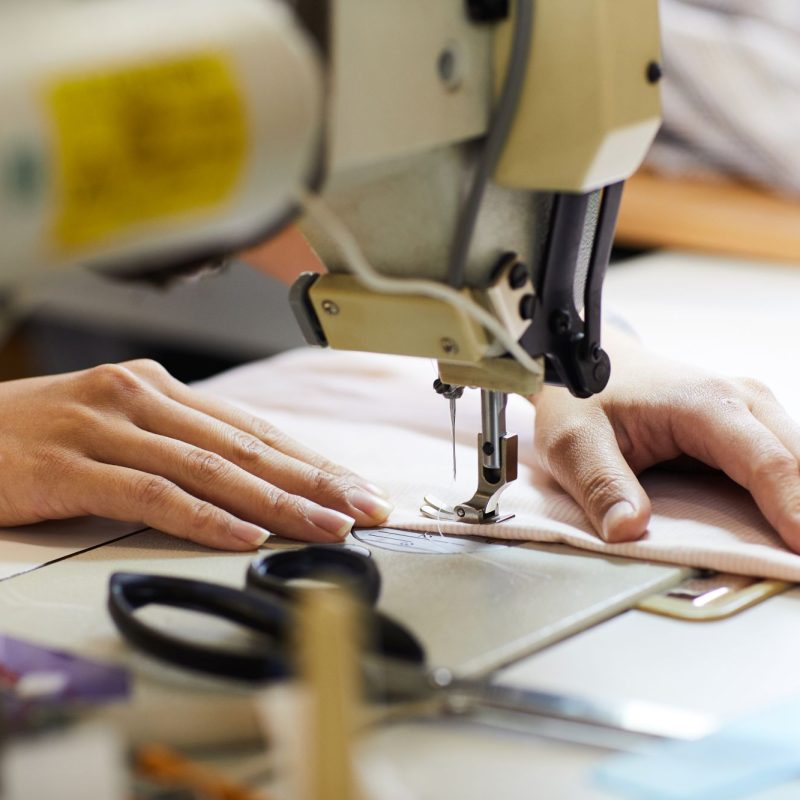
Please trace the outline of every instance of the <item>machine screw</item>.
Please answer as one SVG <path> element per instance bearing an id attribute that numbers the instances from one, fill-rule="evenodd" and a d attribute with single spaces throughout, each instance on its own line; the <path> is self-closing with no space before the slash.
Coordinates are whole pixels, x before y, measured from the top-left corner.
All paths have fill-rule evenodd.
<path id="1" fill-rule="evenodd" d="M 434 669 L 429 678 L 431 685 L 440 689 L 447 688 L 453 681 L 453 674 L 448 669 L 441 667 Z"/>
<path id="2" fill-rule="evenodd" d="M 507 18 L 509 14 L 509 0 L 467 0 L 466 4 L 468 13 L 470 18 L 473 22 L 495 22 Z"/>
<path id="3" fill-rule="evenodd" d="M 44 169 L 41 158 L 36 152 L 23 146 L 11 155 L 6 163 L 2 165 L 6 184 L 14 199 L 24 203 L 35 199 L 39 194 L 44 182 Z"/>
<path id="4" fill-rule="evenodd" d="M 533 319 L 535 307 L 535 296 L 532 294 L 525 294 L 521 299 L 519 305 L 519 314 L 522 320 L 529 320 Z"/>
<path id="5" fill-rule="evenodd" d="M 464 386 L 456 386 L 445 383 L 438 378 L 433 381 L 433 388 L 436 393 L 448 399 L 459 399 L 462 397 L 464 390 Z"/>
<path id="6" fill-rule="evenodd" d="M 609 373 L 608 364 L 604 362 L 600 362 L 594 367 L 593 374 L 595 381 L 599 384 L 605 384 L 609 377 Z"/>
<path id="7" fill-rule="evenodd" d="M 569 315 L 562 310 L 555 310 L 551 316 L 550 321 L 550 330 L 557 335 L 563 335 L 570 331 L 571 323 Z"/>
<path id="8" fill-rule="evenodd" d="M 515 290 L 521 289 L 526 283 L 529 277 L 527 266 L 521 262 L 517 262 L 511 270 L 509 274 L 509 284 L 512 289 Z"/>
<path id="9" fill-rule="evenodd" d="M 490 456 L 494 454 L 495 450 L 494 445 L 490 442 L 485 442 L 482 447 L 482 450 L 485 455 Z"/>
<path id="10" fill-rule="evenodd" d="M 457 344 L 452 338 L 445 337 L 440 340 L 440 346 L 444 353 L 449 354 L 457 354 L 459 349 Z"/>
<path id="11" fill-rule="evenodd" d="M 648 82 L 652 84 L 658 83 L 663 76 L 663 71 L 660 64 L 656 61 L 652 61 L 648 63 L 646 70 L 646 77 Z"/>
<path id="12" fill-rule="evenodd" d="M 458 89 L 462 82 L 462 76 L 461 63 L 456 50 L 453 46 L 448 46 L 440 52 L 437 62 L 437 69 L 440 80 L 447 89 L 452 91 Z"/>
<path id="13" fill-rule="evenodd" d="M 336 303 L 331 300 L 326 299 L 322 302 L 321 306 L 323 311 L 331 316 L 338 315 L 340 311 L 339 307 Z"/>
<path id="14" fill-rule="evenodd" d="M 456 512 L 457 516 L 462 517 L 463 517 L 467 514 L 466 513 L 465 509 L 461 507 L 456 507 Z"/>

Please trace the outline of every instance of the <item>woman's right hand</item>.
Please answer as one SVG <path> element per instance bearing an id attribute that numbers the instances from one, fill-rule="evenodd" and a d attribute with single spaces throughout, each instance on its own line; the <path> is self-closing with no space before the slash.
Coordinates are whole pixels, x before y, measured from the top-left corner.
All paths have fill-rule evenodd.
<path id="1" fill-rule="evenodd" d="M 334 542 L 342 540 L 355 524 L 367 526 L 383 523 L 392 509 L 382 492 L 372 484 L 290 439 L 265 421 L 181 384 L 157 363 L 145 360 L 103 366 L 74 373 L 0 383 L 0 526 L 12 526 L 89 514 L 142 523 L 170 534 L 216 548 L 245 551 L 260 547 L 270 533 L 305 541 Z"/>

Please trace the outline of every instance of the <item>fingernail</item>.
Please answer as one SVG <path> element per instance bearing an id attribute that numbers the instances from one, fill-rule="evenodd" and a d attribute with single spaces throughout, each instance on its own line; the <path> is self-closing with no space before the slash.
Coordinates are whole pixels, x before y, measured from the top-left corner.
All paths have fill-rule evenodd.
<path id="1" fill-rule="evenodd" d="M 265 543 L 271 534 L 264 529 L 250 523 L 239 521 L 231 529 L 232 535 L 242 541 L 255 547 L 259 547 Z"/>
<path id="2" fill-rule="evenodd" d="M 349 492 L 348 496 L 348 500 L 354 508 L 374 521 L 379 523 L 385 521 L 393 510 L 393 506 L 383 498 L 373 493 L 365 491 L 361 489 L 354 489 Z"/>
<path id="3" fill-rule="evenodd" d="M 602 521 L 601 537 L 606 541 L 610 541 L 611 536 L 620 523 L 635 516 L 636 512 L 634 506 L 628 501 L 623 500 L 617 502 L 608 509 Z"/>
<path id="4" fill-rule="evenodd" d="M 344 539 L 350 531 L 355 523 L 355 521 L 352 517 L 336 511 L 310 502 L 307 514 L 310 521 L 315 525 L 323 530 L 339 539 Z"/>
<path id="5" fill-rule="evenodd" d="M 385 499 L 388 499 L 390 495 L 387 490 L 373 483 L 360 480 L 359 485 L 369 493 Z"/>

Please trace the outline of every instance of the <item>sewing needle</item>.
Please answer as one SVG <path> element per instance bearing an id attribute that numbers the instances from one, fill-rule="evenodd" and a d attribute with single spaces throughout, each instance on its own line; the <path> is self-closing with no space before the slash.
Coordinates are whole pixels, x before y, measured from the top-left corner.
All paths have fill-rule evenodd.
<path id="1" fill-rule="evenodd" d="M 436 393 L 448 399 L 450 406 L 451 432 L 452 447 L 453 479 L 455 483 L 457 473 L 456 454 L 455 422 L 456 418 L 456 400 L 462 396 L 465 387 L 455 386 L 445 383 L 438 377 L 433 383 L 433 387 Z"/>
<path id="2" fill-rule="evenodd" d="M 451 432 L 452 448 L 453 482 L 455 482 L 457 473 L 456 448 L 455 424 L 456 418 L 456 398 L 451 396 L 449 400 L 450 406 Z"/>

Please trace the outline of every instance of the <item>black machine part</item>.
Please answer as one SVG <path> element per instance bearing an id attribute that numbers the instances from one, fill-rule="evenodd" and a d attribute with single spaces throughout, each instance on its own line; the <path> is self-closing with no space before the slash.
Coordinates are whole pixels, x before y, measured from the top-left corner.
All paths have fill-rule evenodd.
<path id="1" fill-rule="evenodd" d="M 544 356 L 546 360 L 546 382 L 567 387 L 574 396 L 586 398 L 603 390 L 610 376 L 610 361 L 601 344 L 602 291 L 623 189 L 623 181 L 604 188 L 597 193 L 579 194 L 561 193 L 554 195 L 549 224 L 549 231 L 542 258 L 534 277 L 536 292 L 532 322 L 520 340 L 526 351 L 533 356 Z M 599 196 L 599 206 L 587 262 L 581 256 L 586 243 L 586 231 L 591 229 L 591 205 Z"/>

